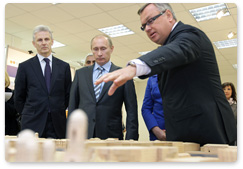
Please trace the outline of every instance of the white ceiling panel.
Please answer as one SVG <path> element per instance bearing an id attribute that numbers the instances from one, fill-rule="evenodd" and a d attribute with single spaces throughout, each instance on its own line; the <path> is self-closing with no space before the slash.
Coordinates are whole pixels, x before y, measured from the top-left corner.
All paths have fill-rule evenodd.
<path id="1" fill-rule="evenodd" d="M 116 25 L 123 24 L 136 34 L 113 38 L 112 39 L 115 46 L 111 59 L 116 64 L 122 67 L 126 65 L 127 61 L 139 57 L 138 52 L 151 51 L 159 46 L 150 41 L 145 32 L 141 31 L 141 27 L 140 18 L 137 14 L 138 8 L 145 4 L 141 3 L 59 3 L 55 4 L 47 3 L 13 3 L 5 5 L 5 44 L 10 45 L 25 51 L 32 50 L 35 54 L 36 51 L 32 44 L 32 32 L 34 27 L 40 24 L 48 25 L 52 29 L 54 38 L 67 46 L 60 48 L 53 49 L 58 57 L 70 63 L 70 65 L 81 68 L 77 61 L 84 59 L 87 54 L 91 53 L 90 46 L 91 39 L 96 35 L 102 33 L 97 29 Z M 237 11 L 236 4 L 232 3 L 227 4 L 232 15 L 219 19 L 215 19 L 206 21 L 198 22 L 192 17 L 188 10 L 214 4 L 216 3 L 172 3 L 172 7 L 178 20 L 196 27 L 205 32 L 212 41 L 227 40 L 227 34 L 231 31 L 237 33 Z M 225 49 L 218 49 L 214 47 L 220 71 L 222 81 L 227 81 L 237 82 L 237 70 L 231 65 L 237 63 L 237 47 Z"/>

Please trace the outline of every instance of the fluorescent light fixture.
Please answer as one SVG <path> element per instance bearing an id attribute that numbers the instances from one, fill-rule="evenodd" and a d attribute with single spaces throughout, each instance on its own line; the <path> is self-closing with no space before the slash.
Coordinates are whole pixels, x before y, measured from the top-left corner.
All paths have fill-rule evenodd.
<path id="1" fill-rule="evenodd" d="M 152 51 L 146 51 L 144 52 L 139 52 L 140 55 L 144 55 Z"/>
<path id="2" fill-rule="evenodd" d="M 236 33 L 231 31 L 232 32 L 228 32 L 230 33 L 226 36 L 230 39 L 235 35 L 236 35 Z"/>
<path id="3" fill-rule="evenodd" d="M 54 40 L 54 42 L 52 46 L 52 48 L 56 48 L 66 46 L 66 45 Z"/>
<path id="4" fill-rule="evenodd" d="M 237 47 L 237 39 L 229 39 L 231 40 L 227 40 L 221 41 L 213 42 L 214 44 L 217 48 L 218 49 L 228 48 L 233 47 Z"/>
<path id="5" fill-rule="evenodd" d="M 122 24 L 120 25 L 113 26 L 109 27 L 97 29 L 100 31 L 110 36 L 111 37 L 116 37 L 128 35 L 133 34 L 135 33 L 123 25 Z"/>
<path id="6" fill-rule="evenodd" d="M 226 13 L 222 14 L 222 16 L 225 16 L 230 15 L 229 10 L 228 12 L 227 6 L 223 3 L 219 4 L 217 4 L 203 7 L 190 10 L 189 11 L 192 15 L 197 21 L 197 22 L 213 19 L 217 18 L 217 15 L 218 11 L 222 10 L 226 10 Z"/>
<path id="7" fill-rule="evenodd" d="M 237 69 L 237 67 L 238 69 L 237 64 L 234 64 L 232 65 L 234 69 Z"/>

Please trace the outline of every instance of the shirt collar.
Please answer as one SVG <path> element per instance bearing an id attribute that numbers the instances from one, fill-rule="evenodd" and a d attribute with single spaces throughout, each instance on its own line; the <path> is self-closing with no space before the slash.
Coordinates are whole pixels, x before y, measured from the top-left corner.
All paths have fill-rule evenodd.
<path id="1" fill-rule="evenodd" d="M 107 72 L 109 72 L 111 65 L 111 61 L 108 61 L 107 63 L 102 66 Z M 94 72 L 98 67 L 102 67 L 95 62 L 94 68 Z"/>
<path id="2" fill-rule="evenodd" d="M 47 57 L 45 57 L 39 54 L 37 54 L 37 56 L 40 62 L 43 61 L 44 58 L 48 58 L 50 61 L 51 63 L 52 61 L 52 54 Z"/>
<path id="3" fill-rule="evenodd" d="M 174 28 L 175 28 L 178 23 L 177 21 L 173 26 L 171 32 L 172 32 Z"/>

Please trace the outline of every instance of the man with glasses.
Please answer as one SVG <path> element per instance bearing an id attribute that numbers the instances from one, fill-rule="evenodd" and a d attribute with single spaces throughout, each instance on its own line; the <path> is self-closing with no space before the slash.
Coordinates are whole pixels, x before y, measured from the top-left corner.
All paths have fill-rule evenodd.
<path id="1" fill-rule="evenodd" d="M 138 12 L 142 25 L 141 29 L 146 32 L 151 41 L 162 46 L 140 57 L 129 62 L 127 67 L 105 75 L 95 82 L 96 85 L 102 82 L 114 81 L 107 94 L 112 95 L 116 89 L 130 79 L 136 76 L 143 79 L 158 73 L 158 83 L 163 101 L 166 135 L 164 139 L 170 141 L 176 141 L 195 142 L 200 144 L 201 146 L 208 143 L 223 144 L 233 144 L 237 137 L 236 126 L 232 111 L 225 97 L 222 89 L 218 67 L 212 44 L 204 32 L 194 27 L 178 22 L 169 4 L 164 3 L 160 4 L 154 3 L 149 3 L 140 8 Z"/>

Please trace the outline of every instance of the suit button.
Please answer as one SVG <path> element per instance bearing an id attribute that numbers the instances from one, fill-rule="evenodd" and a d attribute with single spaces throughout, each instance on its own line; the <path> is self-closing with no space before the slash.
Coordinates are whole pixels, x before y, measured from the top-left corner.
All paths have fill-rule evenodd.
<path id="1" fill-rule="evenodd" d="M 93 119 L 93 122 L 95 122 L 95 119 Z"/>
<path id="2" fill-rule="evenodd" d="M 158 63 L 158 60 L 155 60 L 152 62 L 157 63 Z"/>

